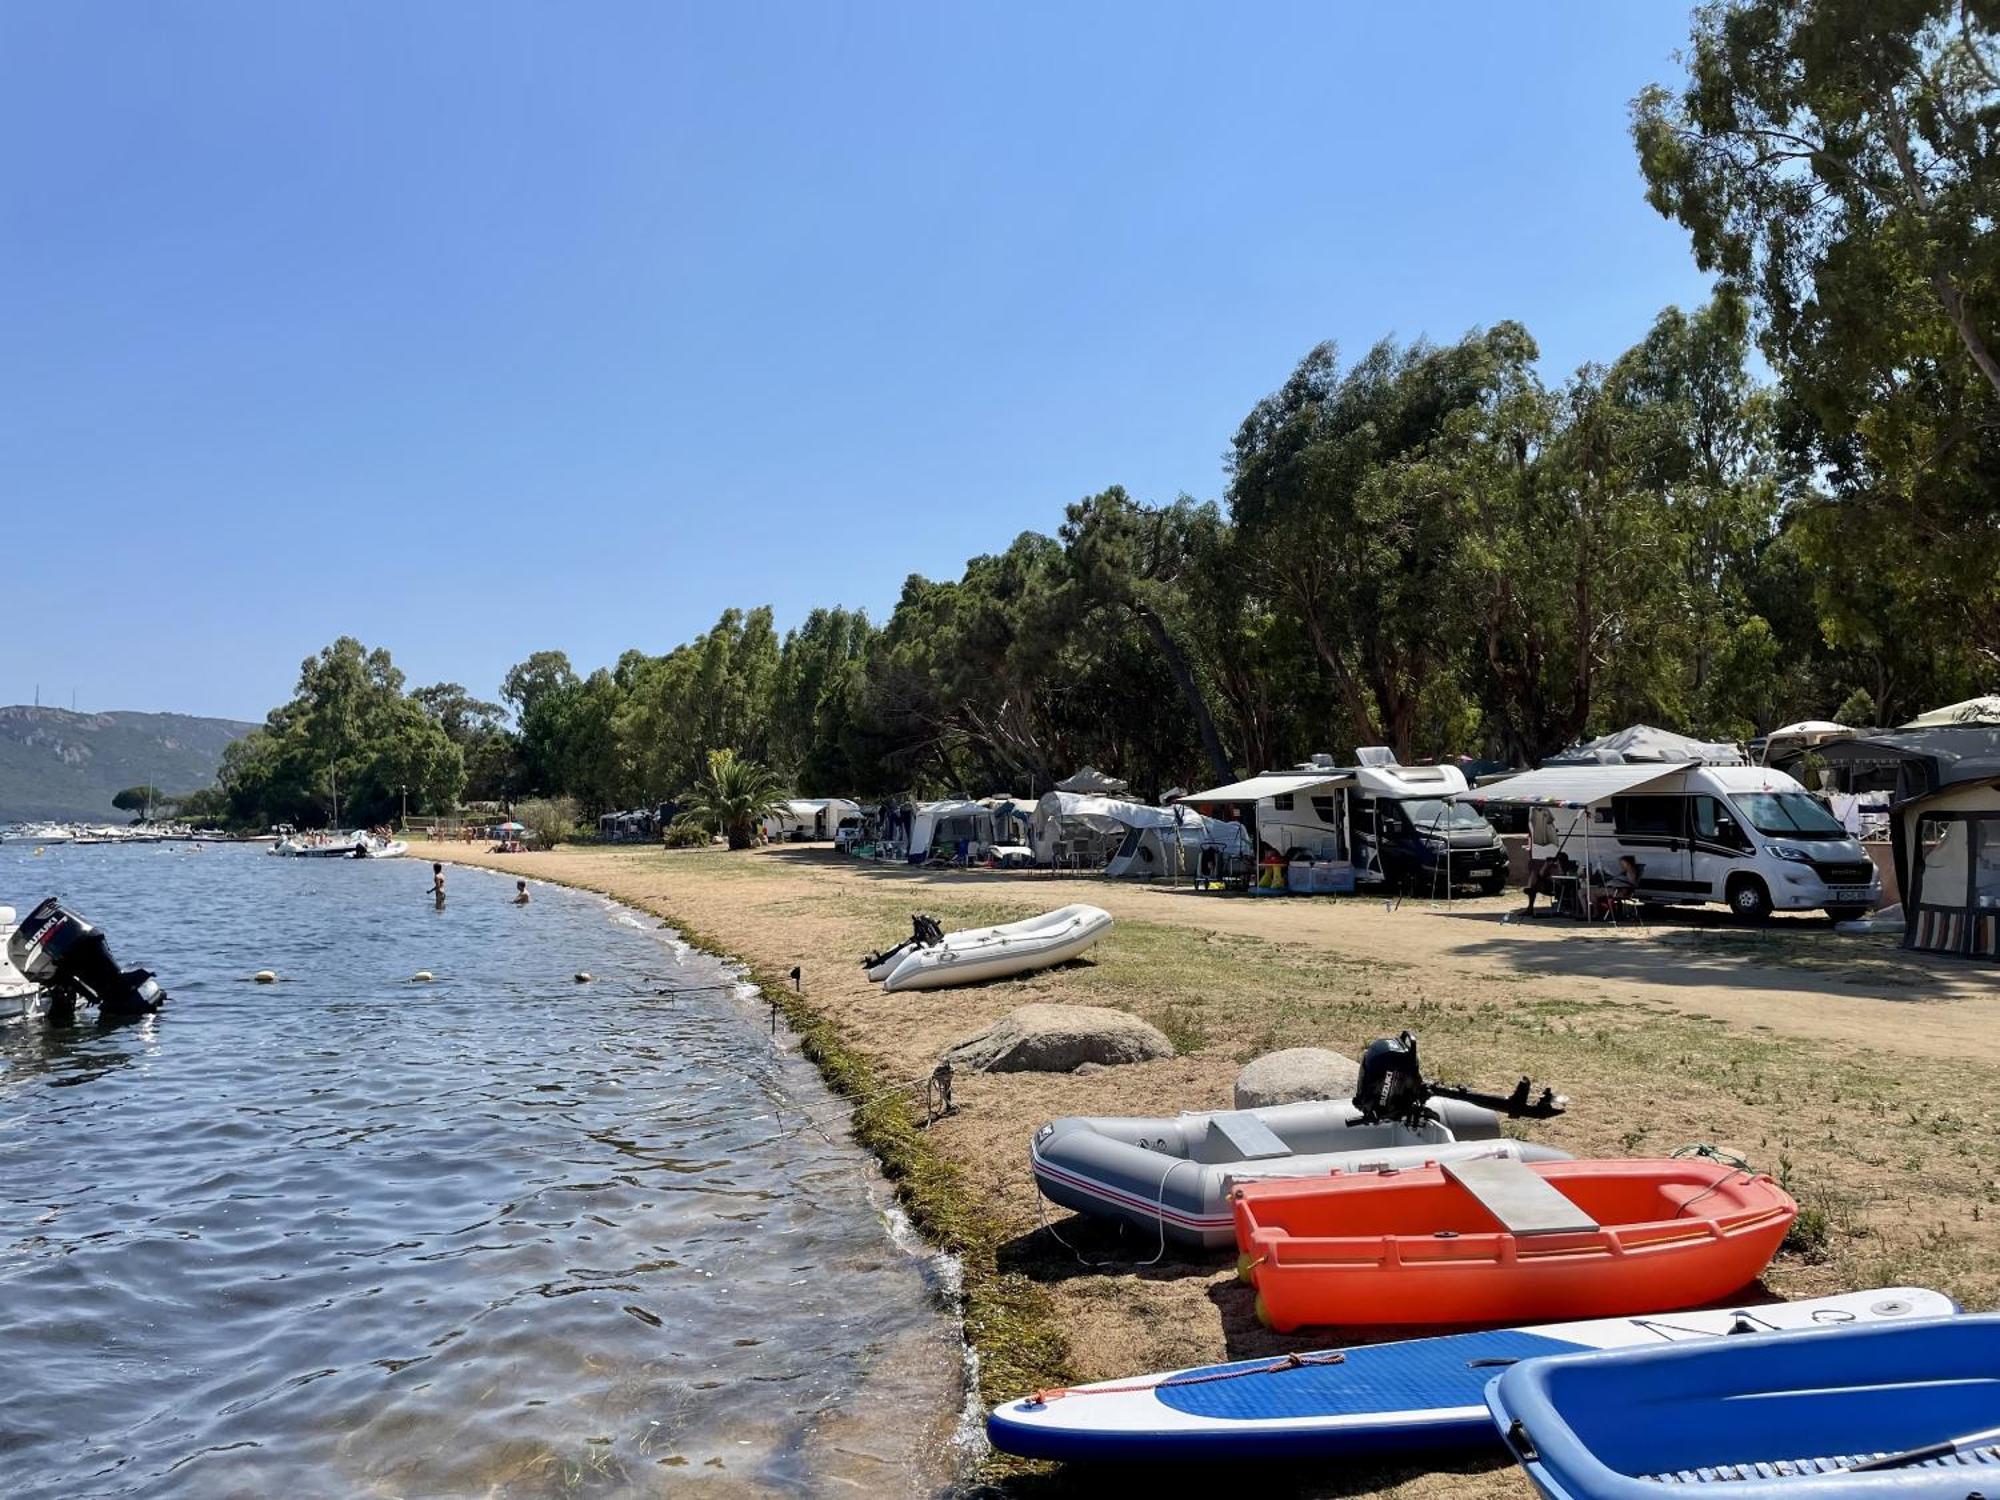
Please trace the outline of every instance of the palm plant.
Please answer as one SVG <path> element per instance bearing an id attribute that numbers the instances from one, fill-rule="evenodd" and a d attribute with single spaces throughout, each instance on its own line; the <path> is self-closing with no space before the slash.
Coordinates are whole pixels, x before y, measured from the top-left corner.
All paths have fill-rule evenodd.
<path id="1" fill-rule="evenodd" d="M 680 819 L 723 833 L 731 850 L 749 848 L 757 820 L 776 810 L 783 786 L 768 768 L 752 760 L 740 759 L 732 748 L 708 751 L 706 775 L 691 790 Z"/>

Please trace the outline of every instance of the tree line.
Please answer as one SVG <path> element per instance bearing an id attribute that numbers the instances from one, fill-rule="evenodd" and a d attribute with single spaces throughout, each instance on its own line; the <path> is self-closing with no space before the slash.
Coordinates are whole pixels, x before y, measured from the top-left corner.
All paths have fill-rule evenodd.
<path id="1" fill-rule="evenodd" d="M 2000 365 L 1988 344 L 2000 304 L 2000 72 L 1984 7 L 1921 0 L 1895 7 L 1747 0 L 1697 12 L 1683 89 L 1651 88 L 1633 106 L 1633 135 L 1652 204 L 1685 227 L 1717 290 L 1705 307 L 1665 310 L 1623 355 L 1550 382 L 1529 329 L 1506 320 L 1443 344 L 1386 340 L 1352 357 L 1321 343 L 1239 424 L 1218 498 L 1146 502 L 1115 485 L 1075 501 L 1052 536 L 1028 531 L 946 581 L 911 575 L 886 621 L 829 606 L 780 635 L 769 607 L 730 609 L 697 639 L 658 656 L 635 649 L 585 674 L 560 651 L 538 651 L 509 671 L 490 703 L 449 682 L 407 692 L 386 653 L 345 638 L 305 664 L 297 696 L 227 757 L 215 797 L 243 822 L 326 812 L 336 788 L 354 817 L 540 794 L 573 796 L 588 812 L 678 798 L 725 748 L 805 794 L 1035 793 L 1085 762 L 1116 770 L 1146 794 L 1380 743 L 1407 760 L 1466 755 L 1528 765 L 1583 737 L 1638 720 L 1731 740 L 1804 716 L 1880 724 L 1992 687 L 2000 656 Z"/>

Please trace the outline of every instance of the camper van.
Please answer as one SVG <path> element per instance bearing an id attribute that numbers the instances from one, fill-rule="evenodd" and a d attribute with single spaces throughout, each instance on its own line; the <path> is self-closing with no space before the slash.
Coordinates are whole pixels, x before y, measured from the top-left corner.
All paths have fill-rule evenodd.
<path id="1" fill-rule="evenodd" d="M 1363 749 L 1359 766 L 1341 768 L 1326 756 L 1290 771 L 1266 773 L 1229 787 L 1191 794 L 1185 801 L 1218 815 L 1232 806 L 1247 811 L 1255 824 L 1258 844 L 1286 859 L 1351 861 L 1358 880 L 1421 892 L 1473 887 L 1485 894 L 1496 894 L 1506 885 L 1508 854 L 1497 833 L 1474 806 L 1453 801 L 1468 786 L 1456 765 L 1399 766 L 1384 749 Z"/>
<path id="2" fill-rule="evenodd" d="M 1739 921 L 1758 922 L 1775 910 L 1825 910 L 1837 920 L 1865 914 L 1880 903 L 1881 877 L 1866 851 L 1828 810 L 1791 777 L 1766 767 L 1630 764 L 1547 767 L 1477 789 L 1477 799 L 1554 806 L 1560 852 L 1599 882 L 1615 875 L 1622 855 L 1639 865 L 1638 897 L 1655 903 L 1726 903 Z"/>
<path id="3" fill-rule="evenodd" d="M 1476 808 L 1453 800 L 1468 788 L 1464 776 L 1455 766 L 1361 766 L 1349 794 L 1356 863 L 1376 870 L 1392 889 L 1445 892 L 1461 886 L 1474 886 L 1483 895 L 1497 895 L 1506 885 L 1509 859 L 1499 835 Z"/>

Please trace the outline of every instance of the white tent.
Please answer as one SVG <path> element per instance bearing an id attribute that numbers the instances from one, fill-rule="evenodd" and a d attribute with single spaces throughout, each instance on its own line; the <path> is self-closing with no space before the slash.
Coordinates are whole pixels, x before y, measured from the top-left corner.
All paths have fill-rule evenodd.
<path id="1" fill-rule="evenodd" d="M 791 838 L 822 841 L 831 840 L 842 819 L 860 817 L 859 803 L 839 798 L 801 798 L 782 801 L 763 819 L 766 836 L 774 840 Z"/>
<path id="2" fill-rule="evenodd" d="M 1111 878 L 1151 879 L 1201 875 L 1204 854 L 1211 852 L 1221 861 L 1248 856 L 1253 852 L 1249 832 L 1242 824 L 1205 817 L 1190 808 L 1174 808 L 1181 816 L 1163 825 L 1128 826 L 1125 835 L 1103 870 Z"/>
<path id="3" fill-rule="evenodd" d="M 1032 822 L 1032 840 L 1038 862 L 1101 865 L 1120 847 L 1129 828 L 1173 828 L 1174 810 L 1101 796 L 1057 790 L 1047 793 L 1037 802 Z"/>
<path id="4" fill-rule="evenodd" d="M 906 858 L 912 863 L 923 863 L 931 859 L 950 859 L 957 856 L 961 843 L 971 855 L 974 846 L 987 846 L 994 842 L 994 816 L 990 808 L 977 801 L 948 800 L 917 805 L 912 815 Z"/>
<path id="5" fill-rule="evenodd" d="M 1939 728 L 1967 725 L 2000 725 L 2000 695 L 1986 695 L 1930 711 L 1899 727 L 1906 729 Z"/>
<path id="6" fill-rule="evenodd" d="M 1707 742 L 1647 725 L 1635 725 L 1578 745 L 1550 758 L 1544 765 L 1567 765 L 1597 763 L 1693 763 L 1713 765 L 1744 765 L 1747 761 L 1739 747 L 1731 743 Z"/>

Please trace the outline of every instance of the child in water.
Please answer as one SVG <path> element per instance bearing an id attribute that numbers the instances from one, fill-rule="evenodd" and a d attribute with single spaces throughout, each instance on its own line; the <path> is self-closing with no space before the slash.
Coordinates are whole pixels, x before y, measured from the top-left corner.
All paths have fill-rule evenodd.
<path id="1" fill-rule="evenodd" d="M 446 900 L 445 879 L 442 863 L 433 863 L 433 872 L 432 893 L 434 897 L 435 906 L 439 909 L 443 908 Z"/>
<path id="2" fill-rule="evenodd" d="M 517 893 L 514 899 L 514 904 L 529 904 L 531 897 L 525 879 L 517 880 Z"/>

